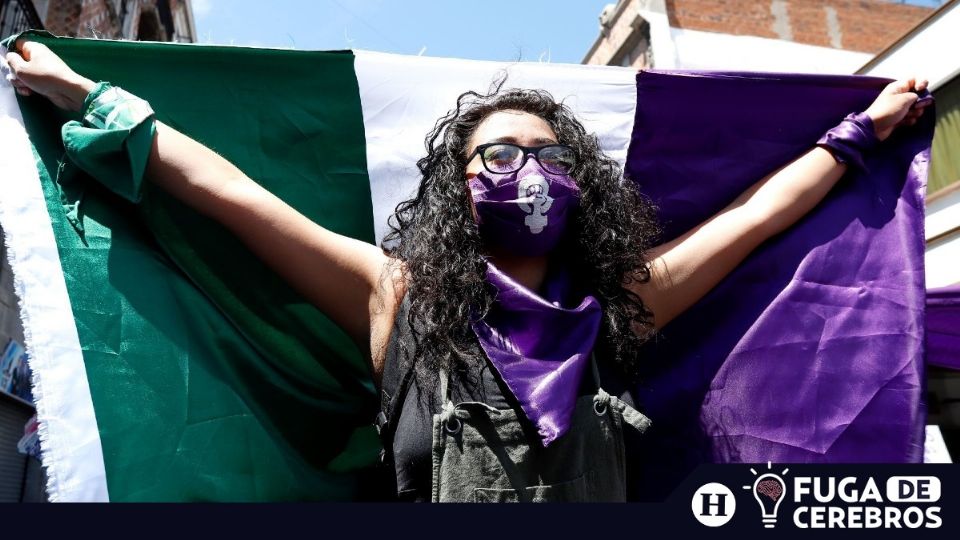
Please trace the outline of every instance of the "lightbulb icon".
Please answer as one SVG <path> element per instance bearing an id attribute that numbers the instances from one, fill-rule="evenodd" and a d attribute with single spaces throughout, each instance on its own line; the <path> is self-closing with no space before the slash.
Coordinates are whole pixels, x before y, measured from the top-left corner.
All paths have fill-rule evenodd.
<path id="1" fill-rule="evenodd" d="M 786 494 L 786 484 L 781 476 L 773 472 L 769 472 L 758 476 L 753 485 L 744 485 L 744 489 L 751 490 L 761 509 L 762 519 L 765 528 L 774 528 L 776 523 L 778 510 Z M 780 473 L 784 475 L 790 470 L 785 469 Z M 751 472 L 757 476 L 757 471 L 751 468 Z M 772 468 L 772 464 L 768 462 L 768 470 Z"/>

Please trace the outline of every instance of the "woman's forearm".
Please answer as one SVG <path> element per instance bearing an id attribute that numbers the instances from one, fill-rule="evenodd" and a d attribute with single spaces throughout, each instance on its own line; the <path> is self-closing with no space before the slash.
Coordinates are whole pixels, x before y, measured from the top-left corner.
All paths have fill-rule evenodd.
<path id="1" fill-rule="evenodd" d="M 761 241 L 781 232 L 795 223 L 818 204 L 836 184 L 847 169 L 846 165 L 838 162 L 828 150 L 820 147 L 815 147 L 786 166 L 763 178 L 742 194 L 730 206 L 745 219 L 757 224 L 756 234 Z"/>
<path id="2" fill-rule="evenodd" d="M 229 221 L 236 211 L 232 206 L 227 191 L 239 188 L 239 184 L 254 183 L 235 165 L 212 150 L 164 123 L 156 121 L 156 133 L 145 173 L 147 180 L 168 192 L 198 211 L 230 226 Z"/>
<path id="3" fill-rule="evenodd" d="M 349 334 L 363 351 L 370 347 L 371 298 L 380 296 L 379 280 L 387 258 L 376 246 L 335 233 L 320 226 L 250 178 L 231 162 L 192 138 L 157 119 L 143 180 L 160 188 L 196 211 L 211 218 L 231 232 L 257 256 Z M 66 99 L 85 101 L 88 94 L 78 90 Z"/>
<path id="4" fill-rule="evenodd" d="M 387 257 L 374 245 L 337 234 L 318 225 L 251 179 L 231 163 L 200 143 L 159 121 L 147 168 L 146 179 L 198 211 L 225 226 L 255 254 L 349 334 L 363 351 L 369 347 L 370 329 L 370 300 Z"/>
<path id="5" fill-rule="evenodd" d="M 93 90 L 97 83 L 87 78 L 79 76 L 65 82 L 56 92 L 59 96 L 59 100 L 50 96 L 51 101 L 65 109 L 76 112 L 80 112 L 87 95 Z"/>
<path id="6" fill-rule="evenodd" d="M 837 148 L 828 138 L 826 143 L 838 156 L 819 146 L 814 147 L 790 163 L 759 180 L 723 210 L 680 237 L 649 251 L 651 280 L 644 282 L 628 279 L 625 286 L 639 295 L 654 315 L 654 326 L 661 328 L 700 299 L 723 279 L 761 243 L 786 229 L 798 221 L 824 198 L 846 171 L 847 165 L 839 163 L 837 159 L 857 161 L 855 153 L 870 145 L 857 143 Z M 918 103 L 918 93 L 926 91 L 927 81 L 918 77 L 889 83 L 864 113 L 869 119 L 868 127 L 879 142 L 885 139 L 898 127 L 914 125 L 930 102 Z"/>
<path id="7" fill-rule="evenodd" d="M 846 166 L 837 162 L 827 150 L 815 147 L 792 162 L 759 180 L 721 211 L 683 235 L 651 250 L 651 280 L 631 287 L 653 312 L 655 327 L 661 328 L 704 296 L 764 241 L 792 225 L 821 201 L 844 173 Z"/>
<path id="8" fill-rule="evenodd" d="M 147 180 L 158 185 L 195 209 L 220 221 L 228 219 L 231 213 L 227 211 L 223 192 L 228 186 L 251 181 L 236 166 L 207 147 L 161 122 L 156 121 L 156 133 L 145 173 Z M 78 74 L 71 74 L 53 89 L 60 106 L 74 112 L 81 112 L 82 105 L 97 83 Z"/>
<path id="9" fill-rule="evenodd" d="M 349 334 L 364 351 L 370 346 L 370 304 L 387 257 L 376 246 L 332 232 L 315 223 L 240 171 L 237 167 L 205 146 L 159 121 L 147 168 L 146 178 L 201 213 L 211 217 L 232 232 L 256 255 Z"/>

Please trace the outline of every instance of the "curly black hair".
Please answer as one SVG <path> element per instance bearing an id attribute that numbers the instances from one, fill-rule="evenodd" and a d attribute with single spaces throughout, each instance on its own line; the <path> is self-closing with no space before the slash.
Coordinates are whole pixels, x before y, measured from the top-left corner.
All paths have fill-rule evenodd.
<path id="1" fill-rule="evenodd" d="M 524 111 L 546 120 L 561 142 L 574 148 L 577 166 L 571 172 L 581 191 L 581 202 L 562 259 L 569 264 L 574 279 L 598 298 L 605 314 L 597 344 L 599 353 L 613 359 L 627 378 L 637 377 L 639 348 L 653 333 L 652 314 L 639 297 L 623 286 L 631 280 L 646 281 L 650 278 L 645 253 L 660 237 L 653 204 L 639 192 L 635 182 L 625 179 L 618 163 L 603 154 L 597 137 L 587 132 L 570 109 L 543 90 L 519 89 L 502 90 L 503 77 L 485 95 L 471 90 L 458 96 L 455 109 L 439 119 L 425 140 L 427 155 L 416 163 L 423 178 L 414 197 L 399 204 L 390 220 L 390 231 L 381 245 L 385 252 L 402 263 L 410 305 L 408 320 L 415 343 L 400 355 L 412 362 L 419 388 L 436 388 L 441 367 L 467 380 L 478 380 L 477 339 L 470 328 L 471 317 L 483 316 L 492 304 L 493 288 L 485 282 L 486 254 L 471 207 L 466 171 L 468 141 L 482 121 L 493 113 L 506 110 Z"/>

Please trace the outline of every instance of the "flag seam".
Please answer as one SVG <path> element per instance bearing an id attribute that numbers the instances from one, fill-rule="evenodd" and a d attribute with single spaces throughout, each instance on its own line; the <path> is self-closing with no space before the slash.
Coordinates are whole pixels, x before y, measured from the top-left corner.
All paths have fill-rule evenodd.
<path id="1" fill-rule="evenodd" d="M 57 247 L 43 195 L 34 154 L 12 85 L 7 80 L 0 80 L 0 142 L 0 189 L 5 194 L 0 199 L 0 222 L 5 232 L 5 242 L 24 331 L 26 349 L 30 357 L 33 392 L 36 404 L 42 463 L 47 473 L 47 491 L 50 501 L 108 501 L 108 495 L 102 449 L 82 352 Z M 7 52 L 0 46 L 0 57 Z"/>

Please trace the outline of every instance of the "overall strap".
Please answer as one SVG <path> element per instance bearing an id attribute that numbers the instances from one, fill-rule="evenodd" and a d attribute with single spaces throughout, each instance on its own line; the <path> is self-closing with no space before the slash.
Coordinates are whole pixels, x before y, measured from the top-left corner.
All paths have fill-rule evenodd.
<path id="1" fill-rule="evenodd" d="M 618 412 L 626 423 L 641 433 L 646 431 L 652 423 L 650 419 L 619 398 L 611 395 L 601 387 L 599 369 L 596 360 L 595 354 L 591 354 L 591 360 L 590 362 L 592 374 L 597 387 L 597 393 L 594 399 L 594 410 L 599 414 L 606 411 L 608 408 Z"/>
<path id="2" fill-rule="evenodd" d="M 451 393 L 449 382 L 449 371 L 445 368 L 440 368 L 439 378 L 440 390 L 440 395 L 443 399 L 444 403 L 450 401 Z"/>
<path id="3" fill-rule="evenodd" d="M 410 331 L 406 324 L 409 307 L 409 298 L 405 296 L 399 307 L 395 318 L 393 331 L 387 348 L 380 387 L 380 408 L 374 422 L 383 447 L 379 457 L 382 463 L 392 462 L 394 437 L 402 408 L 415 374 L 414 362 L 405 360 L 400 345 L 400 341 L 411 340 Z"/>
<path id="4" fill-rule="evenodd" d="M 405 368 L 395 365 L 393 369 L 385 369 L 381 383 L 381 406 L 374 423 L 382 443 L 383 449 L 380 455 L 381 463 L 393 462 L 393 441 L 399 419 L 401 409 L 415 372 L 412 365 Z"/>
<path id="5" fill-rule="evenodd" d="M 376 417 L 375 423 L 383 448 L 380 454 L 381 463 L 393 462 L 393 443 L 402 407 L 415 373 L 413 366 L 406 366 L 405 370 L 398 365 L 393 366 L 386 366 L 381 383 L 381 408 Z M 450 402 L 451 391 L 449 383 L 449 373 L 445 368 L 441 368 L 439 377 L 440 391 L 444 403 Z"/>

